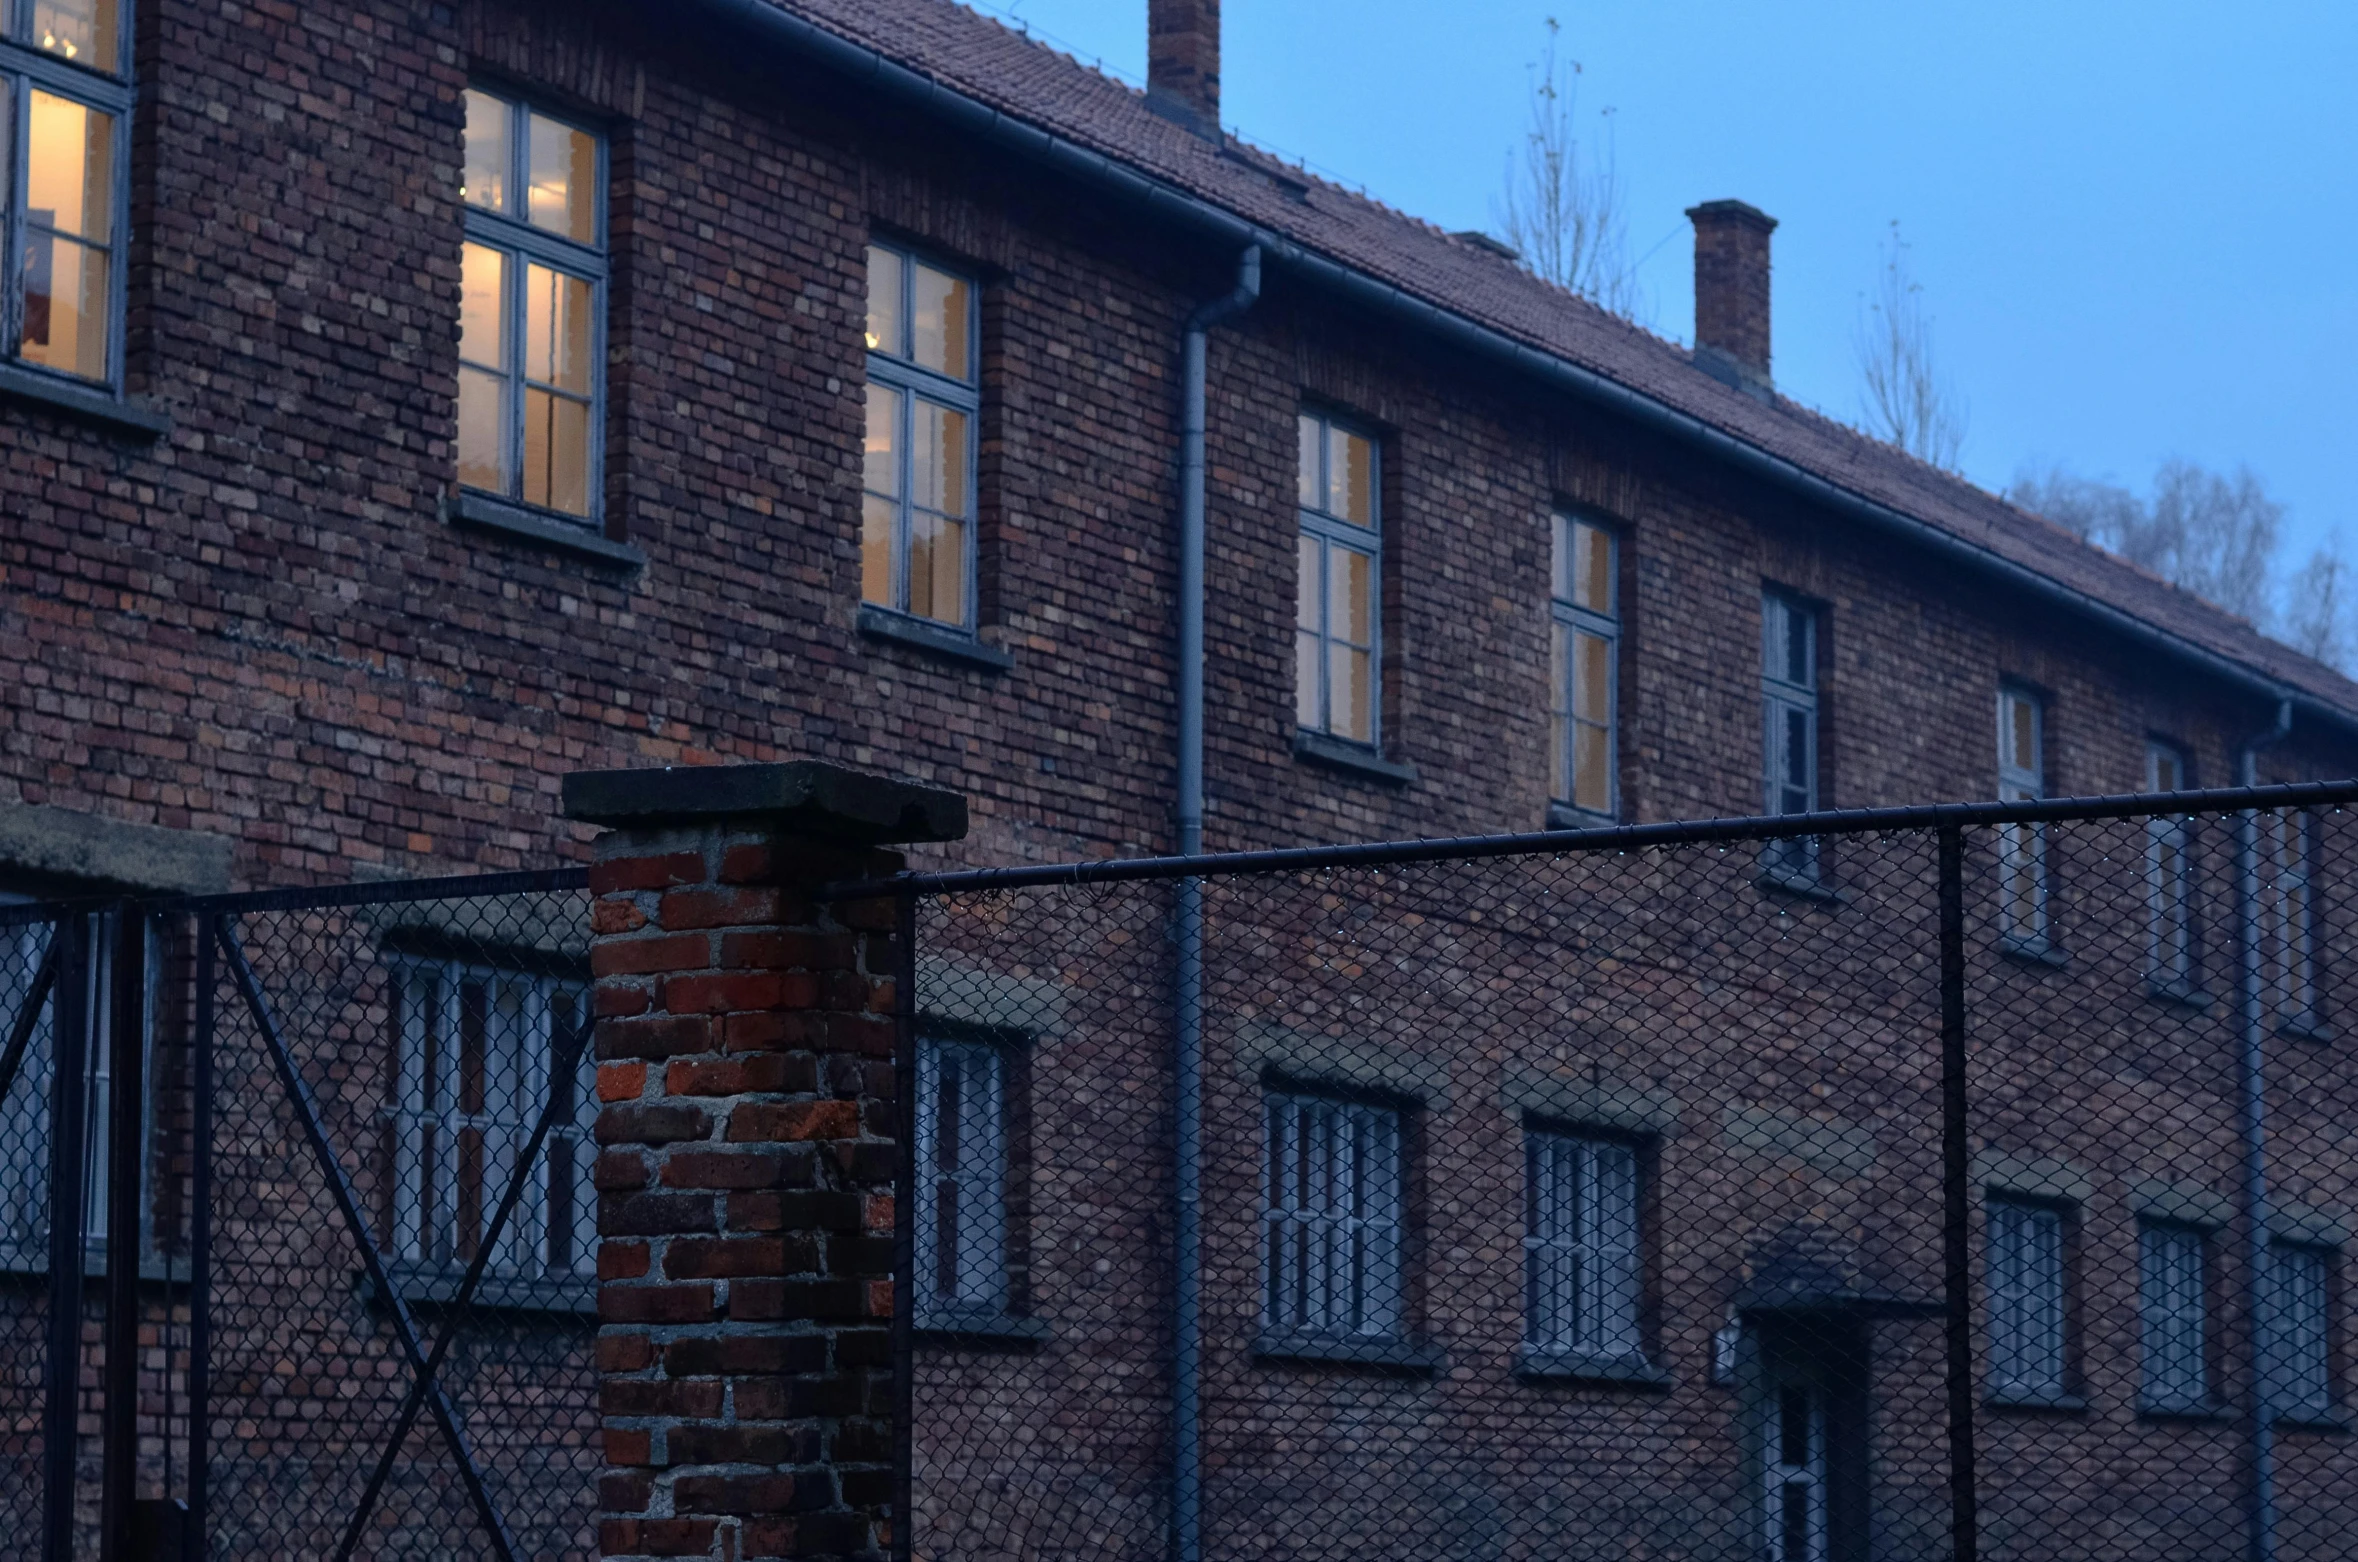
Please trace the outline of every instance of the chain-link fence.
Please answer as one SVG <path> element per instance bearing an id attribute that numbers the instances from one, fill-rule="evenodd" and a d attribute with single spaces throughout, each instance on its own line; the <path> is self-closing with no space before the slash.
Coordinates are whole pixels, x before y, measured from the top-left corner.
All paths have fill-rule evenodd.
<path id="1" fill-rule="evenodd" d="M 1644 827 L 1586 838 L 1290 853 L 1200 862 L 917 877 L 907 1222 L 912 1392 L 909 1552 L 938 1562 L 1066 1558 L 1622 1558 L 1821 1562 L 1843 1559 L 2344 1557 L 2358 1514 L 2344 1264 L 2358 1229 L 2358 1083 L 2333 1036 L 2357 826 L 2349 787 L 1827 818 L 1811 826 Z"/>

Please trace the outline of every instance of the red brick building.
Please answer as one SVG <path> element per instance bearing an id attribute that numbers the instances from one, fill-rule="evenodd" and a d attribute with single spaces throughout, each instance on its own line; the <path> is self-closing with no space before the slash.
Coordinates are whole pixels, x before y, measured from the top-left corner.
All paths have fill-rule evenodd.
<path id="1" fill-rule="evenodd" d="M 2254 739 L 2260 780 L 2358 770 L 2358 685 L 2063 532 L 1777 395 L 1770 349 L 1769 219 L 1735 201 L 1697 205 L 1697 344 L 1669 343 L 1533 279 L 1483 237 L 1444 233 L 1282 163 L 1220 127 L 1216 3 L 1158 5 L 1144 95 L 945 0 L 685 0 L 665 8 L 485 0 L 304 10 L 189 0 L 49 0 L 16 8 L 0 50 L 12 200 L 0 328 L 0 865 L 7 889 L 252 887 L 546 865 L 581 858 L 589 832 L 559 818 L 559 778 L 581 770 L 813 757 L 934 782 L 969 799 L 974 829 L 928 866 L 1166 853 L 1182 848 L 1187 327 L 1258 259 L 1258 290 L 1205 328 L 1201 843 L 1214 849 L 2233 782 Z M 1774 865 L 1791 888 L 1817 883 L 1807 855 Z"/>

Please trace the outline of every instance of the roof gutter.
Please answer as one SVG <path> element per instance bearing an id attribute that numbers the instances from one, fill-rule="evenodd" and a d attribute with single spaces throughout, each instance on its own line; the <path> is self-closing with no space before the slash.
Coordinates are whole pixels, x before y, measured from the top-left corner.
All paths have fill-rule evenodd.
<path id="1" fill-rule="evenodd" d="M 1815 503 L 1909 540 L 2095 620 L 2130 638 L 2170 653 L 2233 685 L 2358 735 L 2358 715 L 2309 694 L 1914 516 L 1860 495 L 1619 382 L 1473 321 L 1321 254 L 1090 148 L 1004 112 L 780 8 L 773 0 L 695 0 L 705 10 L 918 110 L 937 115 L 957 128 L 1157 210 L 1234 249 L 1257 244 L 1268 261 L 1368 308 L 1408 320 L 1464 350 L 1513 365 L 1535 378 L 1688 444 Z"/>

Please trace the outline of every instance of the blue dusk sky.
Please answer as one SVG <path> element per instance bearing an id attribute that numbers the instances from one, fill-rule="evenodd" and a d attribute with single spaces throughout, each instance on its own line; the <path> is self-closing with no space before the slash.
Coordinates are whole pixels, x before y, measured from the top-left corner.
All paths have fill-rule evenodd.
<path id="1" fill-rule="evenodd" d="M 2025 465 L 2056 463 L 2145 490 L 2158 463 L 2177 455 L 2225 470 L 2248 463 L 2289 510 L 2288 554 L 2342 531 L 2358 547 L 2358 5 L 2345 0 L 2274 0 L 2235 6 L 2166 0 L 1976 0 L 1972 4 L 1655 0 L 1553 5 L 1537 0 L 1224 0 L 1224 119 L 1246 137 L 1441 227 L 1492 227 L 1506 160 L 1528 120 L 1528 84 L 1552 13 L 1579 74 L 1579 131 L 1593 137 L 1609 107 L 1631 253 L 1643 258 L 1644 323 L 1684 342 L 1691 334 L 1691 240 L 1682 210 L 1705 198 L 1740 197 L 1781 220 L 1775 237 L 1774 370 L 1784 392 L 1850 422 L 1862 417 L 1851 339 L 1891 223 L 1898 220 L 1933 323 L 1937 362 L 1971 410 L 1961 463 L 1974 481 L 2000 489 Z M 972 0 L 1136 84 L 1144 78 L 1145 0 Z"/>

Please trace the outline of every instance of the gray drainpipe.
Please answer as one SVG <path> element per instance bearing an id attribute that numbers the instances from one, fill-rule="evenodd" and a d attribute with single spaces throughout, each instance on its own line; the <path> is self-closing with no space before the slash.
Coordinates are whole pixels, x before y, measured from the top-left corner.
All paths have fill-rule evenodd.
<path id="1" fill-rule="evenodd" d="M 1200 1200 L 1202 1063 L 1202 907 L 1200 879 L 1179 881 L 1175 1007 L 1175 1167 L 1172 1550 L 1176 1562 L 1198 1562 L 1200 1555 Z M 1259 297 L 1262 255 L 1257 244 L 1241 252 L 1235 289 L 1191 313 L 1184 330 L 1180 453 L 1177 826 L 1180 856 L 1201 855 L 1204 810 L 1205 460 L 1207 335 L 1211 328 L 1248 310 Z"/>
<path id="2" fill-rule="evenodd" d="M 2246 810 L 2237 820 L 2238 984 L 2241 1013 L 2240 1073 L 2243 1212 L 2246 1230 L 2246 1302 L 2253 1376 L 2250 1430 L 2249 1562 L 2274 1562 L 2276 1515 L 2273 1461 L 2273 1410 L 2269 1399 L 2268 1354 L 2264 1324 L 2270 1251 L 2271 1215 L 2265 1157 L 2266 1118 L 2264 1052 L 2267 1027 L 2260 942 L 2259 867 L 2259 814 Z M 2256 785 L 2258 752 L 2282 742 L 2293 729 L 2293 701 L 2282 699 L 2272 727 L 2246 741 L 2239 750 L 2238 781 L 2246 787 Z"/>

